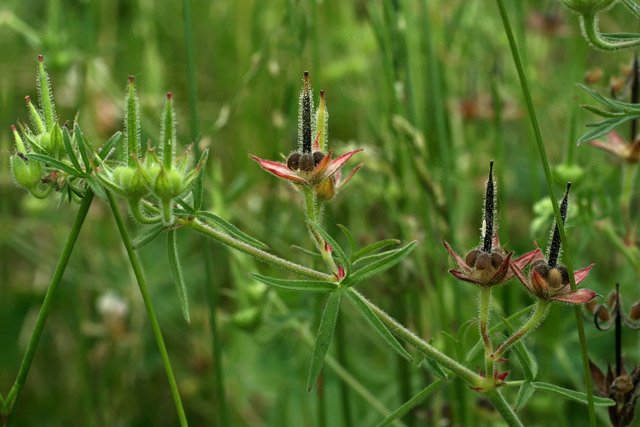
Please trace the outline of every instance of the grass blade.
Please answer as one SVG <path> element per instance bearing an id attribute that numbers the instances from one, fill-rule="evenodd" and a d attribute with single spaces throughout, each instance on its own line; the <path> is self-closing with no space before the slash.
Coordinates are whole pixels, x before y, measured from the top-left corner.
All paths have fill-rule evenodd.
<path id="1" fill-rule="evenodd" d="M 440 380 L 436 380 L 428 386 L 414 396 L 394 411 L 386 418 L 382 422 L 378 424 L 378 427 L 386 426 L 398 418 L 404 415 L 420 403 L 441 385 L 444 381 Z"/>

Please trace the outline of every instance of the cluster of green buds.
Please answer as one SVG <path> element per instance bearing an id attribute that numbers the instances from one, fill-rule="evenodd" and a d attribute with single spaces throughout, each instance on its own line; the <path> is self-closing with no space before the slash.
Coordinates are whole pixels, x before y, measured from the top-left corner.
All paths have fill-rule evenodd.
<path id="1" fill-rule="evenodd" d="M 191 145 L 182 156 L 176 158 L 176 120 L 171 92 L 167 94 L 165 107 L 162 116 L 160 144 L 154 148 L 149 141 L 146 152 L 143 157 L 140 130 L 140 108 L 133 77 L 129 77 L 126 99 L 125 132 L 124 143 L 121 150 L 121 163 L 113 168 L 106 164 L 102 164 L 98 176 L 104 185 L 127 199 L 133 216 L 138 221 L 145 224 L 153 224 L 161 222 L 166 226 L 174 224 L 173 208 L 177 198 L 183 195 L 189 196 L 189 192 L 207 158 L 208 151 L 204 150 L 198 164 L 192 168 L 190 164 Z"/>

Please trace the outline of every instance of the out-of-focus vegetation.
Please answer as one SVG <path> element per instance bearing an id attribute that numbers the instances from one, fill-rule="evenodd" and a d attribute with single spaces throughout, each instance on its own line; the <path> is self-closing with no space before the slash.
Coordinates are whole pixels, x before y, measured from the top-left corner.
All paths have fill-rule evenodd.
<path id="1" fill-rule="evenodd" d="M 519 254 L 535 249 L 534 239 L 544 248 L 553 215 L 496 4 L 482 0 L 262 1 L 209 2 L 196 0 L 191 3 L 196 79 L 199 147 L 210 147 L 206 207 L 269 244 L 274 252 L 308 262 L 288 245 L 310 247 L 300 200 L 290 188 L 262 171 L 246 154 L 272 159 L 296 149 L 298 96 L 303 70 L 309 70 L 314 88 L 325 90 L 330 117 L 330 145 L 340 152 L 363 146 L 365 166 L 325 212 L 325 223 L 335 237 L 343 238 L 335 224 L 346 224 L 361 244 L 391 237 L 420 242 L 409 258 L 360 290 L 423 337 L 454 355 L 454 348 L 439 331 L 454 332 L 462 322 L 477 315 L 476 287 L 458 282 L 446 272 L 452 266 L 440 242 L 443 236 L 457 249 L 478 245 L 483 188 L 488 162 L 494 158 L 499 194 L 499 224 L 502 243 Z M 84 133 L 99 146 L 122 127 L 124 90 L 128 75 L 135 75 L 142 113 L 142 140 L 155 140 L 166 91 L 173 92 L 180 140 L 185 146 L 192 142 L 183 2 L 122 1 L 102 2 L 7 0 L 0 5 L 0 145 L 2 149 L 0 184 L 0 385 L 3 394 L 12 383 L 76 208 L 52 198 L 39 202 L 13 184 L 8 167 L 12 123 L 28 120 L 23 96 L 35 96 L 36 55 L 45 55 L 61 120 L 71 120 L 78 110 Z M 310 345 L 300 331 L 316 329 L 323 299 L 314 295 L 277 292 L 288 308 L 279 305 L 245 272 L 268 272 L 270 268 L 215 244 L 212 259 L 204 260 L 200 237 L 179 232 L 184 270 L 190 292 L 192 325 L 184 324 L 161 241 L 139 250 L 190 424 L 215 425 L 220 409 L 216 395 L 204 263 L 210 263 L 219 295 L 218 312 L 228 425 L 341 425 L 346 407 L 353 425 L 372 426 L 383 418 L 370 399 L 392 411 L 433 380 L 428 373 L 390 353 L 352 308 L 343 309 L 331 354 L 372 394 L 368 401 L 329 366 L 324 371 L 322 392 L 305 392 Z M 177 419 L 160 357 L 128 262 L 107 205 L 94 202 L 61 286 L 16 414 L 16 425 L 177 425 Z M 614 236 L 626 233 L 620 207 L 621 163 L 602 151 L 575 143 L 593 116 L 577 107 L 589 99 L 573 85 L 586 79 L 604 94 L 628 72 L 633 53 L 604 54 L 590 49 L 581 37 L 576 18 L 554 1 L 517 1 L 509 7 L 559 191 L 571 179 L 573 203 L 568 222 L 574 267 L 596 264 L 585 285 L 605 296 L 618 281 L 627 304 L 639 299 L 638 270 L 625 258 Z M 543 381 L 585 391 L 575 321 L 570 307 L 556 305 L 545 323 L 526 341 L 535 356 Z M 472 390 L 448 385 L 402 419 L 407 425 L 460 423 L 461 404 L 475 426 L 501 419 Z M 520 415 L 528 426 L 554 419 L 554 425 L 584 425 L 588 417 L 584 406 L 539 391 Z M 495 292 L 497 314 L 512 314 L 532 302 L 520 284 L 514 281 Z M 585 324 L 591 358 L 599 364 L 614 363 L 613 332 L 602 333 Z M 629 16 L 615 9 L 600 23 L 610 31 L 623 31 L 634 25 Z M 623 331 L 624 350 L 628 364 L 638 364 L 639 336 L 632 331 Z M 521 368 L 510 363 L 515 377 Z"/>

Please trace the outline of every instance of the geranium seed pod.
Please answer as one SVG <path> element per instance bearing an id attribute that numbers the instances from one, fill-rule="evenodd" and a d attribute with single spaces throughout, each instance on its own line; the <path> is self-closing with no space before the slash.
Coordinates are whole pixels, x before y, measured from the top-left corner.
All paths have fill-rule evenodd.
<path id="1" fill-rule="evenodd" d="M 490 266 L 491 268 L 491 257 L 488 253 L 484 252 L 483 252 L 478 255 L 475 265 L 476 270 L 485 270 L 489 269 Z"/>
<path id="2" fill-rule="evenodd" d="M 547 279 L 549 275 L 549 267 L 545 261 L 543 260 L 539 260 L 533 264 L 531 268 L 532 270 L 537 272 L 542 278 Z"/>
<path id="3" fill-rule="evenodd" d="M 302 155 L 298 152 L 294 152 L 288 157 L 287 162 L 287 166 L 290 170 L 295 171 L 299 169 L 300 160 Z"/>
<path id="4" fill-rule="evenodd" d="M 51 131 L 56 121 L 55 109 L 52 91 L 50 86 L 48 73 L 46 72 L 42 55 L 39 56 L 38 79 L 38 86 L 41 104 L 44 114 L 46 127 L 47 131 Z"/>
<path id="5" fill-rule="evenodd" d="M 611 318 L 609 309 L 604 305 L 601 305 L 599 309 L 597 311 L 599 320 L 606 322 L 610 320 Z"/>
<path id="6" fill-rule="evenodd" d="M 303 153 L 300 159 L 299 166 L 301 171 L 309 172 L 313 171 L 314 167 L 314 163 L 313 156 L 311 153 Z"/>
<path id="7" fill-rule="evenodd" d="M 300 118 L 299 116 L 301 134 L 302 150 L 303 153 L 311 153 L 312 149 L 312 130 L 311 113 L 313 108 L 311 96 L 309 88 L 309 80 L 308 71 L 304 71 L 304 84 L 300 99 Z"/>
<path id="8" fill-rule="evenodd" d="M 570 283 L 570 280 L 568 271 L 566 267 L 564 266 L 558 266 L 557 269 L 560 272 L 562 280 L 562 285 L 566 285 Z"/>
<path id="9" fill-rule="evenodd" d="M 483 230 L 483 247 L 486 252 L 491 252 L 492 248 L 492 244 L 494 225 L 495 202 L 494 199 L 494 184 L 492 172 L 493 168 L 493 159 L 490 163 L 489 179 L 488 179 L 486 187 L 484 216 Z"/>
<path id="10" fill-rule="evenodd" d="M 595 313 L 596 307 L 597 309 L 598 304 L 597 300 L 595 298 L 591 300 L 584 304 L 584 307 L 591 313 Z"/>
<path id="11" fill-rule="evenodd" d="M 493 252 L 491 255 L 491 263 L 494 268 L 499 268 L 503 261 L 503 259 L 502 255 L 496 252 Z"/>
<path id="12" fill-rule="evenodd" d="M 468 266 L 473 267 L 474 267 L 477 259 L 481 251 L 478 249 L 474 249 L 467 254 L 465 258 L 465 262 Z"/>
<path id="13" fill-rule="evenodd" d="M 325 156 L 325 154 L 320 151 L 317 151 L 313 153 L 314 167 L 318 165 L 322 160 Z"/>
<path id="14" fill-rule="evenodd" d="M 562 275 L 558 268 L 553 268 L 549 270 L 548 280 L 547 278 L 550 287 L 553 288 L 557 289 L 562 287 L 563 286 L 562 281 Z"/>
<path id="15" fill-rule="evenodd" d="M 133 168 L 136 164 L 136 159 L 139 155 L 141 142 L 140 137 L 140 117 L 139 102 L 136 94 L 134 82 L 134 77 L 130 75 L 128 82 L 126 100 L 125 129 L 125 143 L 123 147 L 122 159 L 128 159 L 128 165 Z"/>
<path id="16" fill-rule="evenodd" d="M 557 223 L 556 223 L 549 248 L 548 255 L 548 264 L 550 268 L 556 267 L 559 258 L 561 247 L 561 240 L 559 231 Z M 565 193 L 560 206 L 560 215 L 564 226 L 566 219 L 568 207 L 568 200 L 571 184 L 569 181 L 566 188 Z"/>
<path id="17" fill-rule="evenodd" d="M 629 314 L 629 318 L 633 320 L 640 320 L 640 301 L 637 301 L 631 308 Z"/>

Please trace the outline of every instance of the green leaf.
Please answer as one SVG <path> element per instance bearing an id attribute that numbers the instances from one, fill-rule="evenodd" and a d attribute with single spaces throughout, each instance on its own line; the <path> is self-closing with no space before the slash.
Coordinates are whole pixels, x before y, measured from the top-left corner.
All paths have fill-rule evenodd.
<path id="1" fill-rule="evenodd" d="M 181 205 L 188 215 L 195 216 L 197 213 L 195 209 L 185 200 L 181 198 L 177 197 L 176 199 L 179 204 Z M 178 214 L 178 211 L 175 211 L 176 214 Z"/>
<path id="2" fill-rule="evenodd" d="M 395 420 L 408 412 L 423 401 L 427 397 L 444 382 L 440 380 L 436 380 L 428 386 L 426 387 L 394 411 L 381 422 L 377 427 L 382 427 L 388 425 Z"/>
<path id="3" fill-rule="evenodd" d="M 167 237 L 167 251 L 170 269 L 177 289 L 183 315 L 187 323 L 191 323 L 190 318 L 188 301 L 186 284 L 185 283 L 178 255 L 178 252 L 176 240 L 176 229 L 168 230 Z"/>
<path id="4" fill-rule="evenodd" d="M 447 381 L 448 377 L 446 373 L 442 368 L 438 362 L 433 359 L 429 357 L 425 357 L 419 364 L 418 366 L 425 369 L 437 378 Z"/>
<path id="5" fill-rule="evenodd" d="M 581 107 L 586 110 L 598 115 L 609 118 L 618 117 L 623 117 L 625 114 L 622 112 L 611 112 L 589 105 L 582 105 Z"/>
<path id="6" fill-rule="evenodd" d="M 352 304 L 363 316 L 373 328 L 397 353 L 408 361 L 413 362 L 413 358 L 397 340 L 378 317 L 369 307 L 367 303 L 362 296 L 350 289 L 347 289 L 345 293 L 347 297 Z"/>
<path id="7" fill-rule="evenodd" d="M 204 195 L 204 172 L 205 168 L 202 167 L 200 172 L 194 183 L 193 189 L 192 189 L 194 205 L 194 209 L 199 212 L 202 207 Z"/>
<path id="8" fill-rule="evenodd" d="M 323 229 L 317 224 L 309 220 L 309 225 L 322 236 L 323 239 L 331 246 L 332 250 L 332 254 L 336 259 L 339 265 L 341 265 L 345 270 L 347 278 L 351 271 L 351 265 L 343 250 L 331 236 Z"/>
<path id="9" fill-rule="evenodd" d="M 326 281 L 304 280 L 293 280 L 274 278 L 252 273 L 247 273 L 248 276 L 262 283 L 278 288 L 292 291 L 315 292 L 323 293 L 336 291 L 338 287 L 336 283 Z"/>
<path id="10" fill-rule="evenodd" d="M 79 125 L 76 123 L 74 127 L 74 137 L 76 141 L 79 151 L 84 163 L 85 169 L 88 173 L 90 171 L 91 167 L 90 159 L 87 153 L 87 148 L 88 144 L 81 130 Z"/>
<path id="11" fill-rule="evenodd" d="M 514 407 L 514 411 L 518 412 L 525 407 L 528 402 L 535 392 L 536 390 L 530 381 L 525 381 L 521 386 L 516 397 L 516 401 Z"/>
<path id="12" fill-rule="evenodd" d="M 84 177 L 85 174 L 74 169 L 70 166 L 63 162 L 54 158 L 44 154 L 31 153 L 26 155 L 29 159 L 32 159 L 43 162 L 72 176 L 79 177 L 79 178 Z"/>
<path id="13" fill-rule="evenodd" d="M 344 284 L 346 286 L 352 286 L 375 275 L 379 274 L 389 269 L 397 264 L 401 261 L 414 249 L 418 242 L 414 241 L 408 244 L 404 247 L 395 251 L 390 255 L 361 268 L 346 278 Z"/>
<path id="14" fill-rule="evenodd" d="M 315 342 L 308 377 L 307 386 L 308 392 L 312 389 L 316 382 L 323 366 L 325 358 L 331 342 L 338 314 L 342 292 L 338 291 L 330 294 L 322 316 Z"/>
<path id="15" fill-rule="evenodd" d="M 514 344 L 512 348 L 516 357 L 521 365 L 523 369 L 525 377 L 527 381 L 533 381 L 536 377 L 538 372 L 538 368 L 537 364 L 535 360 L 525 346 L 521 339 Z M 514 333 L 514 329 L 508 320 L 504 318 L 500 318 L 512 335 Z"/>
<path id="16" fill-rule="evenodd" d="M 152 226 L 148 227 L 144 230 L 132 241 L 132 245 L 134 249 L 138 249 L 146 245 L 152 241 L 162 232 L 167 228 L 162 224 L 157 224 Z"/>
<path id="17" fill-rule="evenodd" d="M 589 124 L 588 127 L 593 127 L 595 128 L 585 134 L 578 140 L 578 144 L 588 141 L 596 139 L 607 134 L 616 128 L 628 121 L 634 119 L 639 118 L 640 114 L 633 115 L 617 118 L 616 117 L 607 119 L 597 123 Z"/>
<path id="18" fill-rule="evenodd" d="M 98 155 L 102 160 L 106 160 L 110 155 L 113 151 L 115 147 L 120 141 L 122 137 L 122 132 L 118 131 L 110 138 L 100 150 Z"/>
<path id="19" fill-rule="evenodd" d="M 198 212 L 197 217 L 205 221 L 222 229 L 233 237 L 244 242 L 251 246 L 266 250 L 270 248 L 264 243 L 248 235 L 226 220 L 210 212 Z"/>
<path id="20" fill-rule="evenodd" d="M 291 245 L 290 248 L 295 250 L 301 253 L 311 257 L 321 259 L 322 257 L 319 253 L 311 251 L 302 247 L 295 245 Z"/>
<path id="21" fill-rule="evenodd" d="M 62 139 L 67 155 L 75 168 L 80 171 L 82 170 L 81 166 L 78 160 L 72 145 L 70 135 L 67 126 L 64 126 L 62 133 Z"/>
<path id="22" fill-rule="evenodd" d="M 617 110 L 624 111 L 622 110 L 638 111 L 640 110 L 640 106 L 637 104 L 630 103 L 619 101 L 606 97 L 582 84 L 578 84 L 578 87 L 584 91 L 597 101 L 605 105 Z"/>
<path id="23" fill-rule="evenodd" d="M 588 404 L 588 401 L 586 393 L 584 393 L 568 389 L 552 384 L 541 382 L 533 382 L 532 384 L 535 389 L 551 392 L 561 396 L 570 400 L 573 400 L 584 404 Z M 593 398 L 595 406 L 614 406 L 615 402 L 611 399 L 594 396 Z"/>
<path id="24" fill-rule="evenodd" d="M 457 339 L 460 344 L 462 352 L 463 351 L 464 353 L 465 347 L 465 339 L 466 333 L 469 327 L 470 326 L 476 322 L 476 320 L 475 319 L 471 319 L 466 321 L 459 327 L 457 334 Z"/>
<path id="25" fill-rule="evenodd" d="M 344 233 L 348 240 L 350 245 L 351 255 L 352 257 L 355 252 L 356 250 L 356 246 L 354 238 L 352 234 L 344 225 L 340 224 L 336 224 L 339 229 Z M 353 261 L 353 259 L 350 260 Z"/>
<path id="26" fill-rule="evenodd" d="M 84 179 L 87 184 L 95 194 L 99 197 L 103 199 L 106 199 L 107 197 L 102 186 L 96 177 L 91 175 L 87 175 Z"/>
<path id="27" fill-rule="evenodd" d="M 352 260 L 355 261 L 369 254 L 380 250 L 390 245 L 396 245 L 400 243 L 400 240 L 394 239 L 386 239 L 388 240 L 383 240 L 369 245 L 359 250 L 352 255 Z"/>

